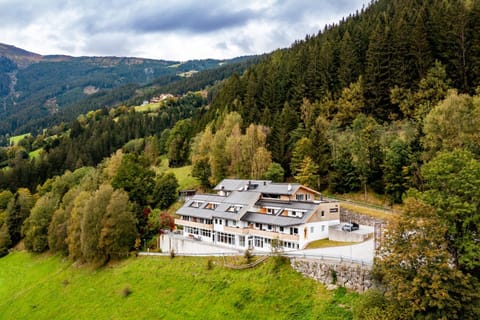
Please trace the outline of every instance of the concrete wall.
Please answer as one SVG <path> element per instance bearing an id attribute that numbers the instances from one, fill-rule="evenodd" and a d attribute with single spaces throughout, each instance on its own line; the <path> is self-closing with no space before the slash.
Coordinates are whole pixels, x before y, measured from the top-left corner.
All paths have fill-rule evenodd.
<path id="1" fill-rule="evenodd" d="M 325 260 L 314 260 L 295 258 L 291 258 L 291 266 L 297 271 L 308 277 L 312 278 L 326 285 L 328 289 L 333 289 L 339 286 L 342 286 L 357 292 L 363 292 L 373 287 L 373 283 L 371 273 L 371 266 L 364 266 L 353 263 L 349 263 L 333 262 Z"/>
<path id="2" fill-rule="evenodd" d="M 343 224 L 339 225 L 329 227 L 328 235 L 328 239 L 332 241 L 353 242 L 362 242 L 368 239 L 373 233 L 371 232 L 358 232 L 360 231 L 349 232 L 341 230 L 341 227 Z"/>
<path id="3" fill-rule="evenodd" d="M 238 253 L 239 251 L 234 249 L 216 246 L 207 243 L 202 241 L 187 239 L 182 236 L 177 235 L 173 234 L 161 234 L 158 239 L 158 245 L 162 252 L 167 253 L 171 252 L 172 250 L 176 253 L 189 254 L 207 254 L 230 253 Z"/>

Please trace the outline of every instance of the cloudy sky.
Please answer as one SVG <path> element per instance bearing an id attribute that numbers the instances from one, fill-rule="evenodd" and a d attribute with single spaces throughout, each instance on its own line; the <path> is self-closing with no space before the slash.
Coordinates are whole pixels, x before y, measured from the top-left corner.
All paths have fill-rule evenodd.
<path id="1" fill-rule="evenodd" d="M 115 56 L 133 56 L 158 59 L 181 60 L 208 58 L 229 58 L 244 55 L 266 53 L 278 48 L 288 47 L 293 41 L 304 38 L 306 34 L 315 34 L 327 24 L 333 23 L 367 5 L 371 1 L 363 0 L 80 0 L 0 0 L 0 42 L 16 46 L 40 54 L 64 54 L 76 56 L 88 55 Z"/>

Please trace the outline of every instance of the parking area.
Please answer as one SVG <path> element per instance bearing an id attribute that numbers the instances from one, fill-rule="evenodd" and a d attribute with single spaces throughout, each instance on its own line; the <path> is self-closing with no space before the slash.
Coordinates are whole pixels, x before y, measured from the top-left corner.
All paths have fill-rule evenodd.
<path id="1" fill-rule="evenodd" d="M 364 261 L 369 263 L 373 263 L 374 253 L 375 255 L 374 242 L 373 238 L 366 241 L 358 244 L 343 246 L 314 249 L 299 250 L 294 253 L 317 256 L 326 256 L 342 258 L 346 260 L 350 259 L 351 260 Z"/>

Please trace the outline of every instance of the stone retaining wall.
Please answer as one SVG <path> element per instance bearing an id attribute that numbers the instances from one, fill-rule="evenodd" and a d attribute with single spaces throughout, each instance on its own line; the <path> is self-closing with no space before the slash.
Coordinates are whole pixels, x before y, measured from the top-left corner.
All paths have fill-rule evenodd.
<path id="1" fill-rule="evenodd" d="M 368 216 L 357 213 L 341 208 L 340 211 L 340 221 L 343 222 L 348 222 L 352 221 L 362 225 L 374 226 L 375 223 L 385 223 L 385 221 L 381 219 Z"/>
<path id="2" fill-rule="evenodd" d="M 361 265 L 353 263 L 338 262 L 323 260 L 316 260 L 295 258 L 291 258 L 290 261 L 293 268 L 305 276 L 309 277 L 321 282 L 326 285 L 328 289 L 334 289 L 339 286 L 342 286 L 360 293 L 365 291 L 373 287 L 373 283 L 371 273 L 371 266 Z"/>

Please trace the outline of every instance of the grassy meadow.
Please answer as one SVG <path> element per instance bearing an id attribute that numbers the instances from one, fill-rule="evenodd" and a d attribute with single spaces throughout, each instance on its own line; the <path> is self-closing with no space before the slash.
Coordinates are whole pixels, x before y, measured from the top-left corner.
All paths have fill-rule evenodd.
<path id="1" fill-rule="evenodd" d="M 15 145 L 19 143 L 18 142 L 24 139 L 25 137 L 30 135 L 30 133 L 26 133 L 26 134 L 17 135 L 17 136 L 10 137 L 10 140 L 9 141 L 11 145 Z"/>
<path id="2" fill-rule="evenodd" d="M 76 266 L 62 257 L 45 255 L 36 256 L 25 252 L 16 252 L 0 259 L 0 319 L 213 319 L 352 319 L 352 306 L 358 297 L 356 293 L 347 293 L 341 288 L 334 292 L 327 291 L 324 286 L 295 272 L 287 263 L 279 264 L 272 258 L 254 269 L 246 270 L 231 270 L 224 267 L 222 258 L 192 257 L 143 257 L 133 258 L 96 270 L 86 266 Z"/>

